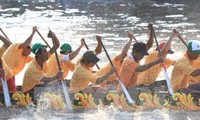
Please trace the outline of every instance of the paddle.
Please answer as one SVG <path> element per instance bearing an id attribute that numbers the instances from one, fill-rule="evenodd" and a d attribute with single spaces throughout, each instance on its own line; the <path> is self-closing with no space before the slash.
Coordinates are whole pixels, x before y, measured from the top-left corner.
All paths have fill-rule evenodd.
<path id="1" fill-rule="evenodd" d="M 10 41 L 10 40 L 1 27 L 0 30 L 6 38 Z"/>
<path id="2" fill-rule="evenodd" d="M 87 50 L 89 50 L 89 48 L 85 41 L 85 39 L 83 39 L 84 44 Z M 100 68 L 97 63 L 95 64 L 98 70 L 100 69 Z"/>
<path id="3" fill-rule="evenodd" d="M 51 50 L 51 47 L 50 46 L 41 34 L 38 30 L 36 31 L 45 43 Z"/>
<path id="4" fill-rule="evenodd" d="M 133 39 L 137 42 L 138 42 L 134 36 L 133 35 Z"/>
<path id="5" fill-rule="evenodd" d="M 164 75 L 166 80 L 169 93 L 173 96 L 174 94 L 174 92 L 169 78 L 168 75 L 166 68 L 164 64 L 165 63 L 161 63 L 161 65 L 164 70 Z M 158 52 L 159 52 L 159 57 L 162 58 L 163 57 L 161 52 L 159 46 L 155 33 L 154 28 L 152 28 L 155 39 L 156 44 Z"/>
<path id="6" fill-rule="evenodd" d="M 133 101 L 131 97 L 130 96 L 130 95 L 124 85 L 120 78 L 119 74 L 118 74 L 116 70 L 115 73 L 118 79 L 120 85 L 129 103 L 133 103 Z M 114 66 L 109 56 L 105 47 L 102 42 L 101 40 L 100 42 L 106 54 L 107 58 L 108 58 L 110 63 L 112 67 Z"/>
<path id="7" fill-rule="evenodd" d="M 65 84 L 63 80 L 61 81 L 64 94 L 65 100 L 66 100 L 67 108 L 70 112 L 71 111 L 73 110 L 69 96 L 69 95 L 66 84 Z M 54 51 L 56 58 L 59 71 L 62 71 L 59 61 L 58 55 L 56 50 L 53 46 L 54 50 Z M 52 38 L 53 45 L 55 46 L 55 42 Z"/>
<path id="8" fill-rule="evenodd" d="M 3 89 L 4 96 L 4 100 L 6 107 L 10 107 L 12 105 L 11 102 L 10 95 L 9 94 L 7 82 L 5 76 L 1 76 L 2 85 Z M 3 68 L 2 64 L 2 60 L 0 60 L 0 67 Z"/>
<path id="9" fill-rule="evenodd" d="M 6 34 L 3 30 L 3 29 L 0 28 L 0 30 L 3 34 L 5 38 L 6 36 L 7 40 L 8 41 L 11 43 L 12 43 Z"/>
<path id="10" fill-rule="evenodd" d="M 187 44 L 186 43 L 180 35 L 178 35 L 179 38 L 186 47 L 187 47 Z M 176 30 L 174 29 L 174 31 L 178 31 Z"/>

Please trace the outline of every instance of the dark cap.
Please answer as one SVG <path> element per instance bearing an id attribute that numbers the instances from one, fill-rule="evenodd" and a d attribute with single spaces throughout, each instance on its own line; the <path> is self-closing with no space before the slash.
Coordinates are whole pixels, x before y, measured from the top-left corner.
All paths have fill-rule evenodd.
<path id="1" fill-rule="evenodd" d="M 86 51 L 83 55 L 81 59 L 81 61 L 85 62 L 86 63 L 96 63 L 100 60 L 93 51 Z"/>
<path id="2" fill-rule="evenodd" d="M 141 42 L 138 42 L 134 44 L 132 50 L 135 51 L 140 52 L 144 55 L 149 55 L 149 53 L 148 53 L 146 44 Z"/>

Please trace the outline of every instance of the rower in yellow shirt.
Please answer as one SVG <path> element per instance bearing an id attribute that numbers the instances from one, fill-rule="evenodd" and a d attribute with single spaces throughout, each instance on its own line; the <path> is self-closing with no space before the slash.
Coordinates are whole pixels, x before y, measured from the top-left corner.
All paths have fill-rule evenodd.
<path id="1" fill-rule="evenodd" d="M 190 40 L 187 45 L 187 50 L 182 57 L 177 60 L 174 66 L 174 68 L 171 75 L 171 81 L 173 89 L 176 93 L 176 91 L 180 91 L 184 90 L 188 88 L 189 84 L 191 84 L 191 77 L 196 77 L 200 78 L 200 69 L 198 68 L 193 67 L 192 62 L 197 59 L 200 54 L 200 42 L 196 40 Z"/>
<path id="2" fill-rule="evenodd" d="M 30 44 L 35 33 L 37 29 L 37 27 L 33 27 L 31 35 L 29 36 L 25 42 L 21 43 L 14 43 L 11 45 L 10 46 L 3 55 L 3 58 L 6 63 L 11 70 L 12 70 L 14 75 L 16 75 L 20 72 L 22 71 L 26 64 L 27 63 L 29 63 L 33 58 L 30 56 L 29 56 L 31 52 L 31 49 Z"/>
<path id="3" fill-rule="evenodd" d="M 162 58 L 158 58 L 158 59 L 148 64 L 142 65 L 140 65 L 140 61 L 144 56 L 145 55 L 149 55 L 146 44 L 141 42 L 138 42 L 133 45 L 132 52 L 125 58 L 123 62 L 119 73 L 120 77 L 123 82 L 126 88 L 127 87 L 135 87 L 136 85 L 137 80 L 137 76 L 139 72 L 142 72 L 162 62 L 163 62 L 163 60 Z M 121 86 L 118 85 L 117 91 L 120 92 L 121 90 Z"/>
<path id="4" fill-rule="evenodd" d="M 50 31 L 49 30 L 48 36 L 54 40 L 56 44 L 47 52 L 47 46 L 40 43 L 35 43 L 32 47 L 32 51 L 35 55 L 35 57 L 28 66 L 26 70 L 23 78 L 22 91 L 24 92 L 28 92 L 33 93 L 35 87 L 45 87 L 48 83 L 58 79 L 59 81 L 62 77 L 63 79 L 63 72 L 57 72 L 57 74 L 53 76 L 48 76 L 47 77 L 46 72 L 48 68 L 48 66 L 47 61 L 50 56 L 50 55 L 54 53 L 54 49 L 57 49 L 59 46 L 59 42 L 54 32 Z"/>
<path id="5" fill-rule="evenodd" d="M 137 81 L 137 85 L 140 86 L 142 85 L 147 86 L 153 84 L 156 80 L 162 69 L 162 66 L 160 64 L 156 64 L 158 65 L 155 65 L 147 70 L 143 72 L 141 72 L 138 74 Z M 163 56 L 164 60 L 164 63 L 167 69 L 169 67 L 172 65 L 174 65 L 175 61 L 170 59 L 166 57 L 168 53 L 170 54 L 174 53 L 171 49 L 171 43 L 174 37 L 178 35 L 179 33 L 177 31 L 173 30 L 171 35 L 168 41 L 166 42 L 164 41 L 159 44 L 159 47 Z M 148 64 L 154 61 L 159 58 L 159 54 L 157 50 L 157 49 L 155 50 L 146 57 L 145 62 L 144 64 Z"/>
<path id="6" fill-rule="evenodd" d="M 5 78 L 7 81 L 8 88 L 9 92 L 12 92 L 10 93 L 17 91 L 17 89 L 15 83 L 15 77 L 12 71 L 8 66 L 2 58 L 1 60 L 3 66 L 3 70 L 5 74 Z M 7 49 L 12 43 L 9 39 L 1 35 L 0 34 L 0 39 L 3 43 L 3 44 L 0 48 L 0 58 L 1 58 L 3 57 L 2 56 Z M 2 91 L 1 80 L 0 82 L 0 91 Z"/>
<path id="7" fill-rule="evenodd" d="M 133 35 L 130 31 L 128 34 L 129 38 L 130 38 L 128 42 L 124 47 L 121 53 L 113 58 L 112 61 L 112 62 L 116 68 L 119 73 L 119 70 L 121 66 L 123 60 L 127 53 L 127 52 L 129 49 L 133 39 Z M 95 73 L 97 74 L 95 75 L 99 76 L 103 75 L 110 71 L 110 69 L 113 67 L 109 64 L 108 64 L 105 66 L 101 67 L 101 69 Z M 108 76 L 107 82 L 111 82 L 116 80 L 117 78 L 118 77 L 114 74 L 112 74 L 109 78 Z M 103 84 L 99 84 L 102 86 L 103 86 L 107 83 L 101 83 Z M 101 36 L 100 39 L 102 39 Z"/>
<path id="8" fill-rule="evenodd" d="M 200 67 L 200 56 L 198 56 L 197 59 L 193 60 L 192 62 L 192 66 L 195 68 L 199 69 Z M 200 82 L 200 78 L 199 77 L 195 77 L 191 76 L 189 78 L 188 84 L 191 84 Z"/>
<path id="9" fill-rule="evenodd" d="M 83 39 L 82 37 L 81 42 L 81 44 L 73 53 L 72 50 L 71 46 L 67 43 L 62 44 L 60 48 L 60 54 L 58 54 L 58 57 L 60 62 L 61 68 L 64 73 L 64 78 L 66 78 L 69 72 L 69 71 L 73 72 L 75 68 L 75 63 L 71 62 L 71 60 L 72 60 L 77 56 L 84 44 Z M 48 68 L 46 73 L 48 76 L 52 76 L 56 75 L 59 70 L 58 71 L 57 61 L 55 55 L 56 54 L 53 54 L 48 61 L 48 64 L 49 68 Z"/>
<path id="10" fill-rule="evenodd" d="M 81 59 L 77 61 L 76 66 L 76 67 L 72 76 L 72 78 L 70 82 L 70 91 L 74 92 L 78 92 L 82 91 L 87 88 L 90 82 L 93 84 L 91 85 L 96 85 L 101 83 L 107 79 L 108 77 L 114 73 L 115 69 L 114 67 L 110 69 L 110 71 L 104 75 L 102 76 L 97 76 L 96 74 L 92 73 L 92 67 L 100 60 L 93 51 L 86 51 L 83 55 Z"/>
<path id="11" fill-rule="evenodd" d="M 129 40 L 127 44 L 125 45 L 120 54 L 119 54 L 112 59 L 112 62 L 114 66 L 115 66 L 118 73 L 120 72 L 120 70 L 122 63 L 124 59 L 127 55 L 127 53 L 131 45 L 132 41 L 134 37 L 133 33 L 131 32 L 128 33 Z M 153 39 L 152 24 L 148 24 L 148 28 L 150 31 L 150 36 L 148 41 L 146 45 L 147 45 L 147 50 L 148 50 L 152 47 L 153 43 Z M 107 64 L 107 65 L 101 68 L 96 74 L 98 76 L 100 76 L 106 73 L 111 69 L 111 65 L 109 64 Z M 101 86 L 105 86 L 106 84 L 114 81 L 118 82 L 117 79 L 117 78 L 116 74 L 112 74 L 107 80 L 107 83 L 105 83 L 105 82 L 101 84 Z M 115 85 L 113 84 L 111 84 L 111 87 Z"/>

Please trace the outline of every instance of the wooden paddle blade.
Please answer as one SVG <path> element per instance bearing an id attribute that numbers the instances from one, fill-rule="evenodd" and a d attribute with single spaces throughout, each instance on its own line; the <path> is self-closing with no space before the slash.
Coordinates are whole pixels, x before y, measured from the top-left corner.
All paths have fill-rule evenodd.
<path id="1" fill-rule="evenodd" d="M 65 85 L 63 81 L 62 80 L 62 85 L 65 99 L 66 100 L 67 108 L 70 112 L 71 111 L 73 110 L 70 99 L 68 92 L 68 90 L 66 86 L 66 83 Z"/>
<path id="2" fill-rule="evenodd" d="M 120 85 L 129 103 L 133 103 L 133 101 L 130 95 L 124 85 L 122 81 L 118 79 Z"/>
<path id="3" fill-rule="evenodd" d="M 115 73 L 117 75 L 119 83 L 127 99 L 129 103 L 133 103 L 133 101 L 130 95 L 124 85 L 120 78 L 119 74 L 118 74 L 116 70 Z M 114 66 L 109 55 L 108 54 L 106 49 L 103 43 L 102 44 L 102 40 L 100 43 L 101 43 L 103 48 L 110 63 L 112 67 Z"/>
<path id="4" fill-rule="evenodd" d="M 74 110 L 72 108 L 71 102 L 69 96 L 68 90 L 66 85 L 63 80 L 62 82 L 61 80 L 64 95 L 65 100 L 67 105 L 67 109 L 70 111 Z M 62 71 L 59 60 L 57 52 L 54 46 L 55 46 L 55 41 L 52 39 L 54 51 L 57 63 L 57 65 L 59 69 L 59 71 Z"/>
<path id="5" fill-rule="evenodd" d="M 162 66 L 164 70 L 164 75 L 166 80 L 169 93 L 173 96 L 174 96 L 174 92 L 169 78 L 168 75 L 167 71 L 163 63 L 162 62 Z"/>
<path id="6" fill-rule="evenodd" d="M 5 79 L 6 78 L 1 77 L 2 84 L 4 96 L 4 100 L 6 107 L 10 107 L 12 105 L 11 102 L 11 101 L 8 89 L 7 82 Z"/>
<path id="7" fill-rule="evenodd" d="M 166 68 L 164 64 L 165 63 L 161 63 L 162 68 L 164 69 L 164 73 L 167 84 L 168 90 L 173 97 L 174 94 L 173 89 L 169 78 L 167 72 Z M 159 55 L 160 59 L 161 58 L 163 57 L 160 49 L 159 46 L 156 35 L 154 29 L 155 28 L 152 28 L 155 40 L 157 48 Z"/>

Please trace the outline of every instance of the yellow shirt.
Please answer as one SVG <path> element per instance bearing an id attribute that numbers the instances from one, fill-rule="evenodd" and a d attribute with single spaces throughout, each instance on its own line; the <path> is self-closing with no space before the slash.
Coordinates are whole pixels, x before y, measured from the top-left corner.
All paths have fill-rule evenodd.
<path id="1" fill-rule="evenodd" d="M 152 84 L 156 79 L 160 73 L 162 69 L 161 64 L 159 64 L 152 66 L 152 67 L 145 71 L 139 73 L 137 79 L 137 85 L 141 84 L 148 85 Z M 146 57 L 145 62 L 144 64 L 148 64 L 158 59 L 159 58 L 158 53 L 158 51 L 153 51 L 151 54 Z M 174 64 L 175 61 L 171 60 L 167 58 L 164 58 L 164 63 L 166 67 L 167 68 L 171 66 L 173 64 Z"/>
<path id="2" fill-rule="evenodd" d="M 75 67 L 75 63 L 74 63 L 70 61 L 60 61 L 61 60 L 63 56 L 62 54 L 58 54 L 58 58 L 59 58 L 61 68 L 64 73 L 64 78 L 67 77 L 67 76 L 69 72 L 69 70 L 72 71 L 74 71 Z M 50 58 L 48 62 L 49 69 L 48 69 L 46 73 L 48 76 L 52 76 L 56 75 L 59 70 L 58 71 L 58 67 L 56 57 L 54 53 Z"/>
<path id="3" fill-rule="evenodd" d="M 197 59 L 192 62 L 193 66 L 196 68 L 200 69 L 200 55 Z"/>
<path id="4" fill-rule="evenodd" d="M 5 73 L 5 76 L 6 80 L 11 79 L 9 78 L 13 77 L 13 72 L 12 71 L 7 65 L 4 61 L 5 60 L 0 60 L 2 61 L 2 65 Z M 0 86 L 2 84 L 0 79 Z"/>
<path id="5" fill-rule="evenodd" d="M 125 58 L 122 64 L 119 75 L 120 75 L 120 77 L 123 82 L 126 88 L 127 87 L 134 87 L 136 84 L 138 72 L 135 72 L 136 68 L 141 64 L 134 62 L 136 61 L 132 58 L 131 60 L 130 56 L 129 56 Z"/>
<path id="6" fill-rule="evenodd" d="M 111 67 L 112 69 L 111 64 L 107 64 L 106 66 L 101 68 L 100 70 L 95 73 L 97 76 L 103 76 L 108 73 L 111 69 Z M 116 69 L 119 74 L 120 69 L 122 64 L 121 61 L 117 60 L 115 56 L 113 60 L 112 58 L 112 62 Z M 113 74 L 112 75 L 108 77 L 107 81 L 112 81 L 117 79 L 117 77 L 115 73 Z"/>
<path id="7" fill-rule="evenodd" d="M 191 74 L 196 68 L 195 69 L 192 65 L 192 62 L 188 57 L 186 53 L 185 54 L 185 55 L 176 61 L 175 66 L 174 64 L 174 68 L 172 72 L 171 79 L 172 86 L 174 91 L 176 91 L 182 88 L 187 88 L 188 86 L 188 80 Z"/>
<path id="8" fill-rule="evenodd" d="M 70 82 L 70 91 L 74 91 L 73 92 L 84 90 L 87 86 L 88 88 L 89 83 L 92 82 L 90 83 L 94 84 L 96 83 L 97 75 L 93 74 L 92 72 L 92 68 L 84 65 L 80 63 L 80 60 L 78 60 L 78 61 L 75 68 L 74 72 L 72 76 L 72 78 Z"/>
<path id="9" fill-rule="evenodd" d="M 37 63 L 35 59 L 33 59 L 31 63 L 28 66 L 24 74 L 23 82 L 22 87 L 22 91 L 25 92 L 29 91 L 30 90 L 36 86 L 38 84 L 39 84 L 41 79 L 46 76 L 46 71 L 48 68 L 46 61 L 43 66 L 43 68 L 40 67 L 38 63 Z"/>
<path id="10" fill-rule="evenodd" d="M 2 57 L 2 56 L 6 50 L 6 49 L 3 45 L 0 49 L 0 57 Z"/>
<path id="11" fill-rule="evenodd" d="M 16 44 L 12 44 L 6 51 L 3 55 L 3 58 L 4 60 L 12 71 L 13 71 L 13 74 L 16 75 L 23 70 L 24 67 L 26 63 L 29 63 L 33 58 L 29 56 L 25 56 L 21 53 L 23 53 L 23 49 L 18 49 L 18 48 L 20 44 L 21 43 L 14 43 Z"/>
<path id="12" fill-rule="evenodd" d="M 189 76 L 188 79 L 188 84 L 191 84 L 200 82 L 200 76 L 195 77 L 191 76 Z M 192 61 L 192 66 L 195 68 L 200 69 L 200 57 L 196 58 L 198 59 Z"/>

